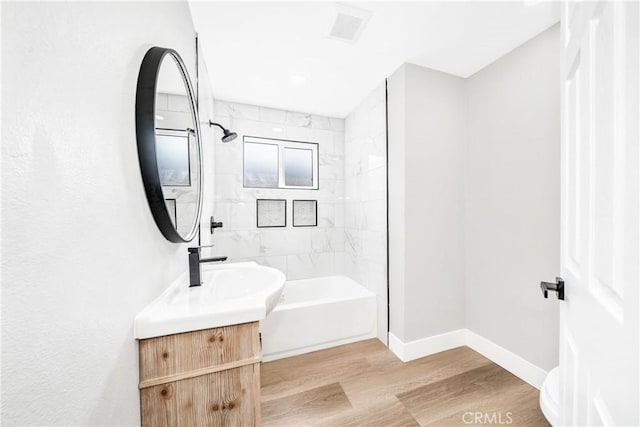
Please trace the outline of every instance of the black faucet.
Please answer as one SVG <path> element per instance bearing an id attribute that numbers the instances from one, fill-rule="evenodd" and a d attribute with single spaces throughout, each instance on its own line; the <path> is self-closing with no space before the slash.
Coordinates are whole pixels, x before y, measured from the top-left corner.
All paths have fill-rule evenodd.
<path id="1" fill-rule="evenodd" d="M 199 264 L 209 262 L 220 262 L 228 260 L 226 256 L 220 257 L 204 258 L 200 258 L 201 247 L 199 246 L 197 247 L 192 247 L 188 248 L 189 256 L 189 271 L 190 287 L 200 286 L 202 285 L 201 274 L 201 268 Z"/>

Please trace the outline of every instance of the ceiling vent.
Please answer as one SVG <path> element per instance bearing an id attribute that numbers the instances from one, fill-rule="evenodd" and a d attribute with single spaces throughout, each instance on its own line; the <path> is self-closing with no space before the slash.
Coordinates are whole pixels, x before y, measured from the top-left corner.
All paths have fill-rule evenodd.
<path id="1" fill-rule="evenodd" d="M 371 12 L 366 10 L 343 4 L 338 4 L 336 8 L 336 17 L 330 32 L 329 37 L 338 40 L 351 43 L 355 43 L 361 35 L 371 16 Z"/>

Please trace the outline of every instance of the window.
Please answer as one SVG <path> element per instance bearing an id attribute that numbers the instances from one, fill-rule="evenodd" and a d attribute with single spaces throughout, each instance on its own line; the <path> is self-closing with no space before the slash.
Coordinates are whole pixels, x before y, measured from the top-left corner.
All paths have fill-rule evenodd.
<path id="1" fill-rule="evenodd" d="M 191 185 L 190 154 L 190 147 L 189 132 L 169 129 L 156 130 L 156 155 L 161 185 L 166 186 L 179 186 L 188 187 Z"/>
<path id="2" fill-rule="evenodd" d="M 299 142 L 255 137 L 244 136 L 244 187 L 257 188 L 318 189 L 318 143 Z"/>
<path id="3" fill-rule="evenodd" d="M 313 152 L 311 149 L 289 148 L 285 147 L 283 150 L 284 166 L 285 186 L 296 186 L 313 187 Z"/>
<path id="4" fill-rule="evenodd" d="M 244 187 L 274 188 L 278 187 L 279 176 L 278 171 L 279 157 L 279 148 L 277 144 L 258 143 L 244 142 Z"/>

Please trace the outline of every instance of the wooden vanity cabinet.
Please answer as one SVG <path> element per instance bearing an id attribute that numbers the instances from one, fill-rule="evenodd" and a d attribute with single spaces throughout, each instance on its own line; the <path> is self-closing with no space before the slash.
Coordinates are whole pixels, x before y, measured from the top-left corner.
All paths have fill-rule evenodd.
<path id="1" fill-rule="evenodd" d="M 258 322 L 249 323 L 139 340 L 141 424 L 147 426 L 260 426 L 260 372 L 261 350 L 259 338 Z"/>

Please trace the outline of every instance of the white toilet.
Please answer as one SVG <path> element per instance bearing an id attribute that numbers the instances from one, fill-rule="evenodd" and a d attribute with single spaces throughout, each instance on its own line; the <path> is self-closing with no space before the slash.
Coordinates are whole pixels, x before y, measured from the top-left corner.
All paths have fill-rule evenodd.
<path id="1" fill-rule="evenodd" d="M 559 387 L 559 367 L 556 367 L 547 374 L 540 391 L 540 406 L 543 413 L 546 418 L 552 426 L 560 426 L 560 405 L 559 394 L 560 396 Z"/>

